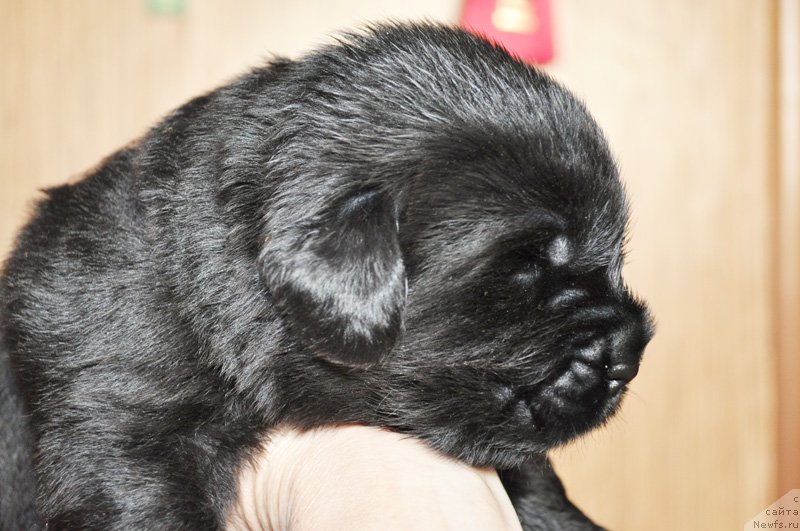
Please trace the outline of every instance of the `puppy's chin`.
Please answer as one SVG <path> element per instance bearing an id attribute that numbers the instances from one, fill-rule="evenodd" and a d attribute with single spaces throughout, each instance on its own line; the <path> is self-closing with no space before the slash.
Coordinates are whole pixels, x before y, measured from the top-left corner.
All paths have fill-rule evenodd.
<path id="1" fill-rule="evenodd" d="M 603 424 L 616 413 L 627 390 L 627 386 L 599 379 L 579 364 L 578 368 L 565 372 L 556 385 L 548 386 L 530 399 L 530 420 L 534 428 L 545 439 L 548 446 L 553 447 L 561 445 Z M 573 386 L 573 379 L 583 378 L 592 382 L 587 386 L 583 381 Z"/>
<path id="2" fill-rule="evenodd" d="M 496 455 L 486 454 L 485 459 L 494 466 L 507 465 L 509 461 L 523 462 L 532 453 L 542 452 L 564 444 L 602 425 L 616 413 L 626 393 L 627 387 L 594 376 L 580 375 L 585 379 L 594 381 L 588 386 L 582 383 L 573 386 L 572 380 L 578 377 L 578 372 L 568 371 L 553 385 L 546 385 L 531 393 L 516 394 L 501 410 L 500 415 L 506 433 L 496 433 L 499 440 L 508 439 L 507 448 Z M 502 442 L 497 447 L 503 447 Z"/>
<path id="3" fill-rule="evenodd" d="M 608 421 L 617 412 L 626 392 L 626 386 L 611 388 L 604 382 L 590 388 L 578 387 L 572 389 L 547 387 L 537 393 L 521 396 L 505 388 L 498 393 L 506 396 L 499 399 L 501 403 L 495 402 L 496 420 L 492 428 L 479 433 L 474 432 L 464 436 L 468 429 L 460 430 L 452 437 L 442 437 L 441 432 L 430 438 L 426 437 L 438 449 L 476 466 L 488 466 L 504 469 L 521 465 L 534 454 L 542 453 L 571 441 Z"/>
<path id="4" fill-rule="evenodd" d="M 384 409 L 380 423 L 422 439 L 436 449 L 473 465 L 505 469 L 521 465 L 535 454 L 540 454 L 582 435 L 607 421 L 617 411 L 626 391 L 626 386 L 609 382 L 598 373 L 590 385 L 573 384 L 572 379 L 578 377 L 577 373 L 566 371 L 553 381 L 531 388 L 488 383 L 486 388 L 434 388 L 432 384 L 448 380 L 433 373 L 423 393 L 401 403 L 392 403 L 392 399 L 384 400 L 380 406 Z M 423 402 L 429 404 L 427 408 L 420 407 Z M 408 420 L 424 411 L 421 416 Z M 439 404 L 431 409 L 430 404 Z"/>

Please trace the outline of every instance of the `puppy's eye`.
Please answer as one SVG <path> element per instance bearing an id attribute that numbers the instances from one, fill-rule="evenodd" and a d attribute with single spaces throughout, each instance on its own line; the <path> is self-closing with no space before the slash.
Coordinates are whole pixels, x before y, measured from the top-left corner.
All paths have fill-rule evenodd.
<path id="1" fill-rule="evenodd" d="M 534 284 L 541 276 L 541 270 L 535 263 L 527 263 L 511 275 L 511 283 L 521 287 L 528 287 Z"/>

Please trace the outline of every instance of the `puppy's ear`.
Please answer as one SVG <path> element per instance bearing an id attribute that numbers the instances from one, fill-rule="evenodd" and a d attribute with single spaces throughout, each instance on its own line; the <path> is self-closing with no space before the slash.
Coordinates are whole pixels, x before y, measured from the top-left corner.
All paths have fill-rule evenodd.
<path id="1" fill-rule="evenodd" d="M 398 239 L 397 205 L 386 193 L 371 188 L 343 194 L 327 206 L 314 213 L 314 201 L 296 206 L 291 212 L 284 208 L 285 220 L 270 216 L 260 258 L 261 271 L 268 290 L 285 318 L 295 338 L 319 356 L 333 363 L 356 367 L 365 367 L 375 363 L 392 348 L 402 327 L 406 285 L 405 271 Z"/>

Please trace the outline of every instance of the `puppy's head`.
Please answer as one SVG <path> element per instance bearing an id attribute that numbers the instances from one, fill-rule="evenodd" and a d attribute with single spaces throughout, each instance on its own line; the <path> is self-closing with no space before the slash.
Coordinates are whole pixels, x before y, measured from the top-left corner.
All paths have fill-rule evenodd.
<path id="1" fill-rule="evenodd" d="M 433 27 L 381 27 L 323 51 L 287 69 L 286 82 L 303 89 L 304 98 L 286 105 L 282 130 L 289 130 L 269 164 L 284 183 L 265 214 L 264 245 L 260 256 L 263 277 L 296 340 L 311 352 L 317 367 L 304 373 L 324 374 L 329 383 L 314 390 L 337 404 L 336 393 L 356 397 L 363 411 L 343 413 L 341 418 L 385 425 L 422 437 L 435 447 L 479 465 L 508 466 L 598 426 L 614 412 L 635 373 L 652 328 L 645 307 L 630 294 L 621 277 L 627 210 L 623 188 L 603 136 L 582 105 L 554 81 L 495 47 L 459 31 Z"/>

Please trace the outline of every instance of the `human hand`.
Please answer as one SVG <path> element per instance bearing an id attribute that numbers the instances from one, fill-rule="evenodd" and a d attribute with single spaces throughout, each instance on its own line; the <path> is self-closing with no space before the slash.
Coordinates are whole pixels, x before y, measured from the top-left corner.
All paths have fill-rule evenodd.
<path id="1" fill-rule="evenodd" d="M 305 432 L 283 428 L 272 433 L 263 449 L 239 475 L 237 500 L 228 517 L 227 528 L 232 531 L 247 530 L 290 530 L 294 531 L 347 530 L 521 530 L 520 522 L 495 470 L 471 467 L 435 452 L 416 439 L 377 428 L 348 425 L 316 429 Z"/>

